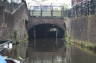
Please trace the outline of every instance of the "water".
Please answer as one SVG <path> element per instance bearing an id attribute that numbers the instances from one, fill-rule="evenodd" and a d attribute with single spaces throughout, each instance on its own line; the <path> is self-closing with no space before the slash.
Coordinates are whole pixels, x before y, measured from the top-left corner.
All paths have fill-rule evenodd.
<path id="1" fill-rule="evenodd" d="M 34 45 L 34 40 L 31 40 L 31 41 L 28 46 L 29 47 L 25 48 L 26 43 L 25 45 L 23 44 L 22 43 L 19 48 L 19 44 L 18 47 L 17 45 L 13 52 L 15 52 L 15 54 L 13 54 L 13 57 L 16 56 L 14 57 L 20 60 L 25 62 L 22 63 L 96 63 L 96 55 L 94 55 L 87 53 L 84 51 L 74 46 L 68 46 L 66 47 L 64 43 L 65 41 L 61 38 L 57 38 L 57 40 L 53 39 L 36 39 L 35 42 L 36 42 L 34 47 L 33 43 Z M 59 45 L 57 45 L 55 44 L 56 40 Z M 41 45 L 41 49 L 40 46 L 37 45 Z M 44 44 L 46 45 L 45 47 Z M 21 57 L 22 59 L 19 58 Z M 44 43 L 48 43 L 46 44 Z M 43 44 L 40 44 L 41 43 Z M 49 44 L 51 45 L 48 45 Z"/>
<path id="2" fill-rule="evenodd" d="M 89 54 L 89 53 L 82 50 L 74 46 L 71 46 L 70 49 L 70 56 L 71 62 L 69 63 L 96 63 L 96 54 Z"/>
<path id="3" fill-rule="evenodd" d="M 66 49 L 66 48 L 64 44 L 64 40 L 62 38 L 58 38 L 57 40 L 53 38 L 54 39 L 50 38 L 52 39 L 37 39 L 35 42 L 37 43 L 34 44 L 34 40 L 31 40 L 31 43 L 28 44 L 30 44 L 27 50 L 27 54 L 26 57 L 27 55 L 26 59 L 26 63 L 64 63 L 65 60 L 64 59 L 66 55 L 66 51 L 65 53 Z M 31 47 L 32 46 L 34 47 Z"/>

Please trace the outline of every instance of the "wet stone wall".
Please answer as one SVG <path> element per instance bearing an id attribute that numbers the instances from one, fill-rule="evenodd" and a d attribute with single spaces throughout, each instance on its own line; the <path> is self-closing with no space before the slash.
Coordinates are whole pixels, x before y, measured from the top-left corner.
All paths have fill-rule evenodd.
<path id="1" fill-rule="evenodd" d="M 80 17 L 72 18 L 66 21 L 66 25 L 68 34 L 70 36 L 71 40 L 76 40 L 83 41 L 87 41 L 92 43 L 96 43 L 96 20 L 95 15 L 90 15 L 92 16 L 85 16 L 87 17 L 84 16 Z"/>

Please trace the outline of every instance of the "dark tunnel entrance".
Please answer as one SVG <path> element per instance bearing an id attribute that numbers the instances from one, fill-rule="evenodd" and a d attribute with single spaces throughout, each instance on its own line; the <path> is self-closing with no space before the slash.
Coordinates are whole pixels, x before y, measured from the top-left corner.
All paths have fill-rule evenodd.
<path id="1" fill-rule="evenodd" d="M 62 47 L 64 45 L 64 41 L 61 40 L 64 38 L 65 31 L 59 27 L 53 24 L 40 24 L 38 25 L 37 25 L 31 28 L 28 32 L 29 38 L 29 42 L 32 48 L 33 47 L 35 50 L 40 51 L 46 51 L 55 50 Z"/>
<path id="2" fill-rule="evenodd" d="M 29 39 L 33 39 L 34 37 L 39 38 L 56 38 L 56 34 L 57 36 L 57 38 L 63 38 L 64 36 L 64 30 L 60 28 L 53 24 L 40 24 L 36 26 L 34 26 L 34 27 L 30 29 L 28 33 L 29 33 Z M 36 36 L 35 37 L 35 35 L 36 35 Z"/>

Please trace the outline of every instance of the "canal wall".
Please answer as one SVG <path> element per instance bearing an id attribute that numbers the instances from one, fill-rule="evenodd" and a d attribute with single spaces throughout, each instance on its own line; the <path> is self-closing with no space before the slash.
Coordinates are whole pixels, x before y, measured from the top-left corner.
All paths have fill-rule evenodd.
<path id="1" fill-rule="evenodd" d="M 95 19 L 96 16 L 95 15 L 91 15 L 87 16 L 84 16 L 78 17 L 67 19 L 65 19 L 66 26 L 67 36 L 68 34 L 67 38 L 69 39 L 69 42 L 73 42 L 73 44 L 69 47 L 66 48 L 70 48 L 66 50 L 70 53 L 68 54 L 67 52 L 68 56 L 67 54 L 68 58 L 67 59 L 68 63 L 92 63 L 90 62 L 95 63 L 96 62 L 95 57 L 96 59 L 96 54 L 94 52 L 95 49 L 93 45 L 94 45 L 96 44 L 96 17 Z M 90 48 L 93 46 L 93 47 L 92 51 Z"/>
<path id="2" fill-rule="evenodd" d="M 13 44 L 13 48 L 12 51 L 11 56 L 15 58 L 20 57 L 24 58 L 26 54 L 26 49 L 28 41 L 27 39 L 28 39 L 27 31 L 26 27 L 27 29 L 27 24 L 26 23 L 28 20 L 28 13 L 27 9 L 26 4 L 22 3 L 19 5 L 18 6 L 18 7 L 12 11 L 11 9 L 5 9 L 7 8 L 3 5 L 0 6 L 0 40 L 12 40 Z"/>
<path id="3" fill-rule="evenodd" d="M 96 44 L 96 17 L 95 19 L 96 16 L 95 15 L 91 15 L 89 16 L 84 16 L 72 18 L 65 20 L 67 29 L 67 33 L 71 40 L 76 41 L 81 41 L 90 42 Z"/>
<path id="4" fill-rule="evenodd" d="M 28 13 L 26 8 L 24 4 L 20 4 L 22 5 L 18 6 L 18 8 L 17 8 L 11 12 L 8 12 L 8 10 L 5 11 L 4 7 L 3 9 L 1 5 L 0 14 L 0 39 L 2 40 L 6 40 L 11 39 L 11 40 L 15 38 L 15 40 L 17 36 L 18 40 L 22 40 L 26 38 L 24 38 L 27 34 L 26 25 L 26 21 L 28 21 Z"/>
<path id="5" fill-rule="evenodd" d="M 20 4 L 22 5 L 17 9 L 19 10 L 15 10 L 13 11 L 14 23 L 14 29 L 17 34 L 18 39 L 17 37 L 18 40 L 23 40 L 27 38 L 27 31 L 26 26 L 27 28 L 26 23 L 27 20 L 28 22 L 28 14 L 26 6 L 24 4 Z"/>
<path id="6" fill-rule="evenodd" d="M 15 9 L 13 15 L 14 19 L 14 23 L 13 34 L 14 32 L 13 36 L 14 34 L 13 40 L 16 40 L 17 44 L 19 41 L 19 44 L 15 45 L 14 44 L 12 55 L 13 57 L 18 59 L 19 57 L 24 58 L 26 57 L 26 52 L 28 41 L 27 28 L 27 23 L 25 22 L 28 22 L 28 15 L 27 8 L 25 4 L 20 4 L 22 5 L 18 8 L 19 9 L 15 11 Z"/>

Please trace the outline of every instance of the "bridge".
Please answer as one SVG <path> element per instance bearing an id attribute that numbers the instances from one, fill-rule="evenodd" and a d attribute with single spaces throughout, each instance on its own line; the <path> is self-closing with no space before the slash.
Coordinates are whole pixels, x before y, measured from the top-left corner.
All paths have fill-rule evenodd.
<path id="1" fill-rule="evenodd" d="M 30 62 L 34 63 L 36 62 L 38 63 L 39 61 L 45 63 L 46 59 L 48 56 L 48 61 L 52 60 L 51 63 L 55 63 L 55 59 L 56 61 L 61 58 L 62 59 L 66 61 L 66 62 L 62 61 L 62 63 L 74 63 L 78 63 L 78 60 L 83 60 L 79 62 L 83 63 L 87 63 L 87 61 L 85 62 L 85 61 L 83 62 L 84 59 L 88 59 L 95 60 L 95 57 L 94 59 L 92 58 L 93 56 L 85 54 L 85 52 L 89 53 L 91 52 L 96 55 L 96 18 L 96 0 L 90 0 L 78 3 L 70 9 L 68 11 L 68 17 L 65 22 L 64 18 L 64 9 L 62 6 L 58 7 L 54 6 L 36 6 L 32 7 L 28 10 L 25 2 L 23 2 L 25 0 L 21 0 L 23 1 L 20 3 L 18 4 L 14 3 L 10 3 L 6 2 L 3 4 L 0 4 L 0 41 L 1 39 L 3 40 L 8 39 L 13 40 L 13 44 L 14 48 L 11 55 L 12 57 L 17 58 L 18 58 L 19 55 L 22 58 L 27 59 L 24 57 L 28 57 L 28 61 L 30 61 L 25 63 L 30 63 Z M 65 43 L 64 36 L 66 30 L 68 38 L 66 39 L 69 39 L 68 44 L 71 46 L 72 43 L 72 47 L 64 47 L 67 46 L 63 43 Z M 7 49 L 9 47 L 9 42 L 5 42 L 7 43 L 3 43 L 0 45 L 1 50 L 6 49 L 4 48 L 2 49 L 1 47 L 6 46 L 4 45 L 8 44 L 8 45 Z M 27 40 L 27 32 L 25 31 L 28 31 L 29 42 L 25 40 Z M 78 55 L 82 57 L 78 59 Z M 28 49 L 26 47 L 28 42 Z M 66 60 L 68 59 L 69 60 L 68 62 Z M 82 56 L 86 56 L 85 58 Z M 73 61 L 70 62 L 70 59 L 71 60 Z M 5 4 L 7 5 L 5 6 L 4 4 Z M 12 8 L 10 7 L 11 5 L 12 7 Z M 27 53 L 26 50 L 26 48 L 27 49 Z M 0 2 L 2 3 L 1 0 Z M 82 52 L 85 51 L 84 53 Z M 60 56 L 60 58 L 58 57 Z M 87 60 L 89 61 L 91 60 Z M 13 5 L 15 6 L 12 6 Z M 77 47 L 74 47 L 75 46 Z M 49 59 L 50 57 L 50 60 Z"/>
<path id="2" fill-rule="evenodd" d="M 66 27 L 65 26 L 64 19 L 63 18 L 63 14 L 64 8 L 60 7 L 53 6 L 55 7 L 51 6 L 53 7 L 49 7 L 46 9 L 41 9 L 44 8 L 44 6 L 41 7 L 39 6 L 35 6 L 32 8 L 37 8 L 37 9 L 29 10 L 30 14 L 28 28 L 29 33 L 30 31 L 30 30 L 35 28 L 39 26 L 40 27 L 41 26 L 42 27 L 46 26 L 44 27 L 47 27 L 48 30 L 48 27 L 50 32 L 51 30 L 51 28 L 58 28 L 60 30 L 64 31 Z M 56 7 L 57 9 L 60 8 L 59 10 L 55 10 Z M 38 9 L 39 7 L 40 7 L 39 11 Z M 40 30 L 42 30 L 41 28 Z M 47 29 L 46 31 L 48 31 Z M 45 7 L 45 8 L 46 8 L 47 7 Z M 37 14 L 36 15 L 36 13 L 37 13 Z M 57 14 L 56 15 L 56 13 L 57 13 Z M 44 30 L 43 29 L 43 31 L 44 31 Z M 55 30 L 54 29 L 54 31 L 55 31 Z"/>
<path id="3" fill-rule="evenodd" d="M 47 38 L 51 38 L 49 40 L 52 38 L 56 39 L 57 38 L 63 38 L 64 37 L 65 29 L 66 31 L 66 26 L 64 20 L 63 16 L 64 18 L 63 11 L 64 13 L 64 8 L 61 6 L 34 6 L 30 11 L 29 9 L 30 14 L 28 28 L 29 42 L 32 42 L 32 40 L 40 39 L 44 39 L 43 40 Z M 41 43 L 38 45 L 37 43 L 38 47 L 40 45 L 39 49 L 42 45 L 48 44 L 49 43 Z M 51 43 L 52 45 L 51 40 L 49 44 L 50 46 L 46 46 L 50 48 L 52 46 L 50 45 Z M 53 44 L 57 43 L 53 41 L 54 43 Z M 63 44 L 63 43 L 64 42 L 60 43 Z"/>

